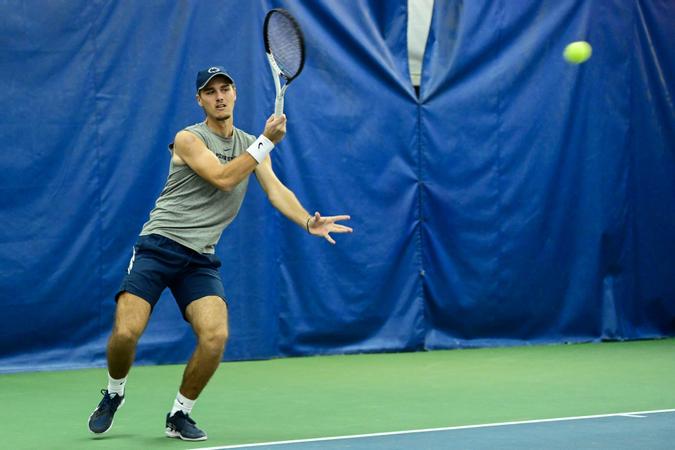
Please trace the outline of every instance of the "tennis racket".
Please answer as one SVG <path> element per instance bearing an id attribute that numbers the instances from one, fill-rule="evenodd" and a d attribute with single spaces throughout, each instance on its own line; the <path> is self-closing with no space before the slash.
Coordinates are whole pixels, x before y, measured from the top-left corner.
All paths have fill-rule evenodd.
<path id="1" fill-rule="evenodd" d="M 267 13 L 264 21 L 263 34 L 265 49 L 275 85 L 276 92 L 275 107 L 275 116 L 283 115 L 284 101 L 284 96 L 289 85 L 301 72 L 304 66 L 305 54 L 304 40 L 302 32 L 297 22 L 289 12 L 283 9 L 278 8 L 271 10 Z"/>

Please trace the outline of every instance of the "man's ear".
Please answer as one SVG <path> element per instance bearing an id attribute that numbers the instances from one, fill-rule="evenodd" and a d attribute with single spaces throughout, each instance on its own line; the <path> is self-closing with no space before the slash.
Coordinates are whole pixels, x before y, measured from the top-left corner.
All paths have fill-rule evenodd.
<path id="1" fill-rule="evenodd" d="M 199 93 L 196 96 L 197 103 L 198 103 L 200 107 L 203 107 Z"/>

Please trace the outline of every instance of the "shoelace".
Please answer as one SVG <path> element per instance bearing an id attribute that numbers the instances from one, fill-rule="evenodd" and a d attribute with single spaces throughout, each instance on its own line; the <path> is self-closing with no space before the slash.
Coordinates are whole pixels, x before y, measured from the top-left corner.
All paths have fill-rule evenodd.
<path id="1" fill-rule="evenodd" d="M 193 425 L 197 424 L 196 423 L 189 415 L 182 412 L 181 413 L 182 417 L 189 423 Z"/>
<path id="2" fill-rule="evenodd" d="M 114 405 L 113 401 L 113 397 L 108 393 L 106 389 L 102 389 L 100 394 L 103 394 L 102 406 L 110 406 L 116 409 L 118 407 Z"/>

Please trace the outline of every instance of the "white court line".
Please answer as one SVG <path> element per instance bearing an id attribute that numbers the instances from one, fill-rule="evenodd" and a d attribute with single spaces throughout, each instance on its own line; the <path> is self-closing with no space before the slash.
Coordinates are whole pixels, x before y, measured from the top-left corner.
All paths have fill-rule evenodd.
<path id="1" fill-rule="evenodd" d="M 341 436 L 279 441 L 213 447 L 195 448 L 191 450 L 218 450 L 247 448 L 288 444 L 293 444 L 328 441 L 365 438 L 387 436 L 457 430 L 483 428 L 517 425 L 555 422 L 624 416 L 633 417 L 641 417 L 645 414 L 672 413 L 675 409 L 664 409 L 660 410 L 630 412 L 580 416 L 531 420 L 483 424 L 412 430 Z"/>
<path id="2" fill-rule="evenodd" d="M 638 418 L 644 418 L 647 416 L 635 414 L 630 414 L 626 413 L 628 414 L 622 414 L 621 416 L 627 417 Z"/>

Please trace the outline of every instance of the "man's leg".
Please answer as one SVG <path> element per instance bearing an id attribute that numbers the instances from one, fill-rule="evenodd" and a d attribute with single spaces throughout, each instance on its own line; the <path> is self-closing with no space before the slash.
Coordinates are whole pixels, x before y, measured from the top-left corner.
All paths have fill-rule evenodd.
<path id="1" fill-rule="evenodd" d="M 137 343 L 148 323 L 151 311 L 151 307 L 149 303 L 141 298 L 125 291 L 118 297 L 115 321 L 108 343 L 107 352 L 108 370 L 111 377 L 117 379 L 121 379 L 126 377 L 134 360 Z"/>
<path id="2" fill-rule="evenodd" d="M 182 382 L 171 412 L 167 415 L 166 434 L 171 437 L 177 437 L 184 440 L 203 440 L 207 439 L 206 433 L 196 427 L 195 423 L 189 416 L 194 403 L 216 370 L 221 360 L 228 337 L 228 317 L 226 303 L 218 296 L 207 296 L 194 301 L 187 306 L 185 313 L 185 317 L 192 326 L 197 338 L 197 346 L 185 369 Z"/>
<path id="3" fill-rule="evenodd" d="M 207 296 L 193 302 L 186 308 L 186 318 L 190 322 L 197 337 L 197 346 L 186 367 L 180 389 L 180 393 L 195 401 L 217 368 L 221 360 L 228 337 L 228 313 L 226 304 L 220 297 Z"/>
<path id="4" fill-rule="evenodd" d="M 103 398 L 89 418 L 89 430 L 95 433 L 104 433 L 109 430 L 112 425 L 115 412 L 124 404 L 124 385 L 126 378 L 134 359 L 137 343 L 147 324 L 150 316 L 151 308 L 150 304 L 141 298 L 124 291 L 117 300 L 115 323 L 108 343 L 107 354 L 109 378 L 108 389 L 102 391 Z"/>

